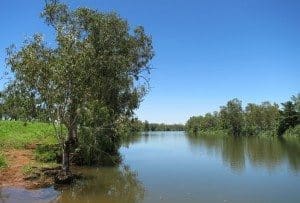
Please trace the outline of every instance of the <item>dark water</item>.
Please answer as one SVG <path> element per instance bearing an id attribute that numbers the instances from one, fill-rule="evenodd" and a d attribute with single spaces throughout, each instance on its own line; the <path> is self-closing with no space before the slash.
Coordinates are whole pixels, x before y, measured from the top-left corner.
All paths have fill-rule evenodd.
<path id="1" fill-rule="evenodd" d="M 118 202 L 124 203 L 145 202 L 168 202 L 172 203 L 191 202 L 252 202 L 300 202 L 300 140 L 281 140 L 274 138 L 226 138 L 204 137 L 198 138 L 187 136 L 182 132 L 156 132 L 145 134 L 132 140 L 128 140 L 120 150 L 124 159 L 124 163 L 121 167 L 93 168 L 85 168 L 80 171 L 86 175 L 87 179 L 79 182 L 71 188 L 67 188 L 57 191 L 52 188 L 37 191 L 15 190 L 11 188 L 0 188 L 0 202 L 87 202 L 113 203 Z"/>

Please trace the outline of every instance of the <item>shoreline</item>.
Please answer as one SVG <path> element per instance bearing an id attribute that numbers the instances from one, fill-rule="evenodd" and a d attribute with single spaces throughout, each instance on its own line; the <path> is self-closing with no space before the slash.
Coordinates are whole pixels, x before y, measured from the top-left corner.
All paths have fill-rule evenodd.
<path id="1" fill-rule="evenodd" d="M 43 171 L 43 169 L 47 168 L 51 170 L 52 168 L 46 165 L 37 162 L 34 157 L 34 153 L 32 149 L 6 149 L 2 151 L 7 160 L 7 167 L 0 169 L 0 187 L 9 187 L 31 189 L 38 189 L 48 187 L 54 185 L 54 181 L 53 177 L 46 175 Z"/>

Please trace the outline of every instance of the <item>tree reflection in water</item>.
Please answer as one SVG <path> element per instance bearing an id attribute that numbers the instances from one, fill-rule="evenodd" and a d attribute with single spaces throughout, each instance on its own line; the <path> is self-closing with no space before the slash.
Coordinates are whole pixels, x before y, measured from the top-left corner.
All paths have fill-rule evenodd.
<path id="1" fill-rule="evenodd" d="M 273 137 L 234 137 L 226 136 L 222 137 L 212 136 L 200 136 L 186 135 L 189 141 L 190 147 L 194 150 L 198 148 L 202 148 L 206 149 L 209 154 L 213 152 L 218 154 L 222 157 L 224 164 L 228 165 L 233 170 L 239 172 L 243 171 L 245 168 L 247 163 L 254 167 L 262 167 L 272 171 L 276 169 L 276 167 L 286 162 L 288 163 L 289 169 L 295 172 L 300 172 L 300 140 L 296 138 L 289 138 L 289 139 Z"/>
<path id="2" fill-rule="evenodd" d="M 132 171 L 126 166 L 113 168 L 111 167 L 97 168 L 99 169 L 91 168 L 84 168 L 79 171 L 84 175 L 85 179 L 77 182 L 74 186 L 62 189 L 58 202 L 68 203 L 75 202 L 99 202 L 112 203 L 119 202 L 130 203 L 141 202 L 144 198 L 145 189 L 141 182 L 137 178 L 137 173 Z"/>

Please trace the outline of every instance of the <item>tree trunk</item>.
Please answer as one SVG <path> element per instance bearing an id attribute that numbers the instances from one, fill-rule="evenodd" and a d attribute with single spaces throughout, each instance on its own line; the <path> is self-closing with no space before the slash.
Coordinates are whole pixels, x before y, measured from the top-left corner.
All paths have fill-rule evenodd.
<path id="1" fill-rule="evenodd" d="M 70 166 L 69 168 L 70 162 L 70 153 L 72 149 L 74 149 L 75 146 L 77 142 L 77 133 L 76 110 L 76 106 L 74 105 L 74 101 L 76 100 L 72 100 L 72 103 L 70 107 L 69 114 L 70 115 L 69 119 L 66 124 L 66 125 L 68 129 L 68 136 L 65 142 L 64 143 L 63 149 L 62 166 L 62 171 L 66 173 L 69 173 L 70 171 Z"/>
<path id="2" fill-rule="evenodd" d="M 75 145 L 77 141 L 77 126 L 73 124 L 74 125 L 70 126 L 68 134 L 68 139 L 71 145 Z"/>
<path id="3" fill-rule="evenodd" d="M 68 135 L 68 139 L 70 140 L 71 144 L 72 145 L 76 143 L 77 141 L 77 116 L 76 109 L 77 109 L 75 104 L 76 100 L 74 99 L 73 98 L 72 103 L 69 111 L 70 117 L 69 116 Z"/>
<path id="4" fill-rule="evenodd" d="M 70 172 L 69 166 L 70 164 L 70 154 L 72 147 L 73 149 L 77 141 L 77 126 L 73 125 L 68 130 L 68 135 L 67 139 L 64 143 L 63 148 L 62 165 L 62 170 L 67 173 L 68 172 Z"/>
<path id="5" fill-rule="evenodd" d="M 63 150 L 62 165 L 62 169 L 55 177 L 55 183 L 60 184 L 70 184 L 76 176 L 75 175 L 71 173 L 70 168 L 70 163 L 69 159 L 70 151 L 71 144 L 70 146 L 70 141 L 68 138 L 64 143 Z"/>
<path id="6" fill-rule="evenodd" d="M 70 146 L 69 139 L 65 141 L 64 144 L 63 148 L 62 161 L 62 171 L 66 173 L 68 173 L 70 171 L 69 167 L 70 163 L 69 160 L 70 150 Z"/>

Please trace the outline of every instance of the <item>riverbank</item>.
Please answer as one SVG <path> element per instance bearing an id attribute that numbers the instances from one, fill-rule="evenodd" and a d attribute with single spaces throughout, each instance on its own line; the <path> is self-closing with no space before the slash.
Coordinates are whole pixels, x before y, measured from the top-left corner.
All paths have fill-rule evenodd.
<path id="1" fill-rule="evenodd" d="M 229 136 L 229 137 L 233 136 L 232 134 L 227 131 L 229 130 L 199 130 L 195 132 L 191 131 L 193 130 L 188 130 L 185 132 L 189 135 L 194 136 L 202 136 L 223 137 Z M 298 125 L 293 128 L 288 129 L 281 137 L 287 139 L 300 139 L 300 125 Z M 263 138 L 278 137 L 278 136 L 275 131 L 261 131 L 254 135 L 245 133 L 243 133 L 238 137 L 258 137 Z"/>
<path id="2" fill-rule="evenodd" d="M 52 175 L 54 170 L 57 170 L 60 166 L 55 160 L 55 154 L 51 151 L 41 150 L 45 147 L 51 145 L 55 146 L 57 143 L 53 130 L 50 124 L 35 122 L 7 121 L 0 121 L 0 145 L 1 149 L 0 151 L 1 157 L 0 172 L 0 187 L 17 187 L 34 189 L 48 186 L 53 184 L 54 180 Z"/>
<path id="3" fill-rule="evenodd" d="M 20 187 L 30 189 L 34 189 L 38 188 L 47 187 L 54 184 L 54 180 L 49 171 L 58 170 L 60 164 L 52 163 L 44 163 L 38 162 L 35 158 L 34 151 L 31 149 L 10 149 L 5 151 L 2 153 L 6 156 L 7 166 L 0 169 L 1 173 L 0 174 L 0 187 L 9 187 L 11 186 L 16 187 Z"/>

